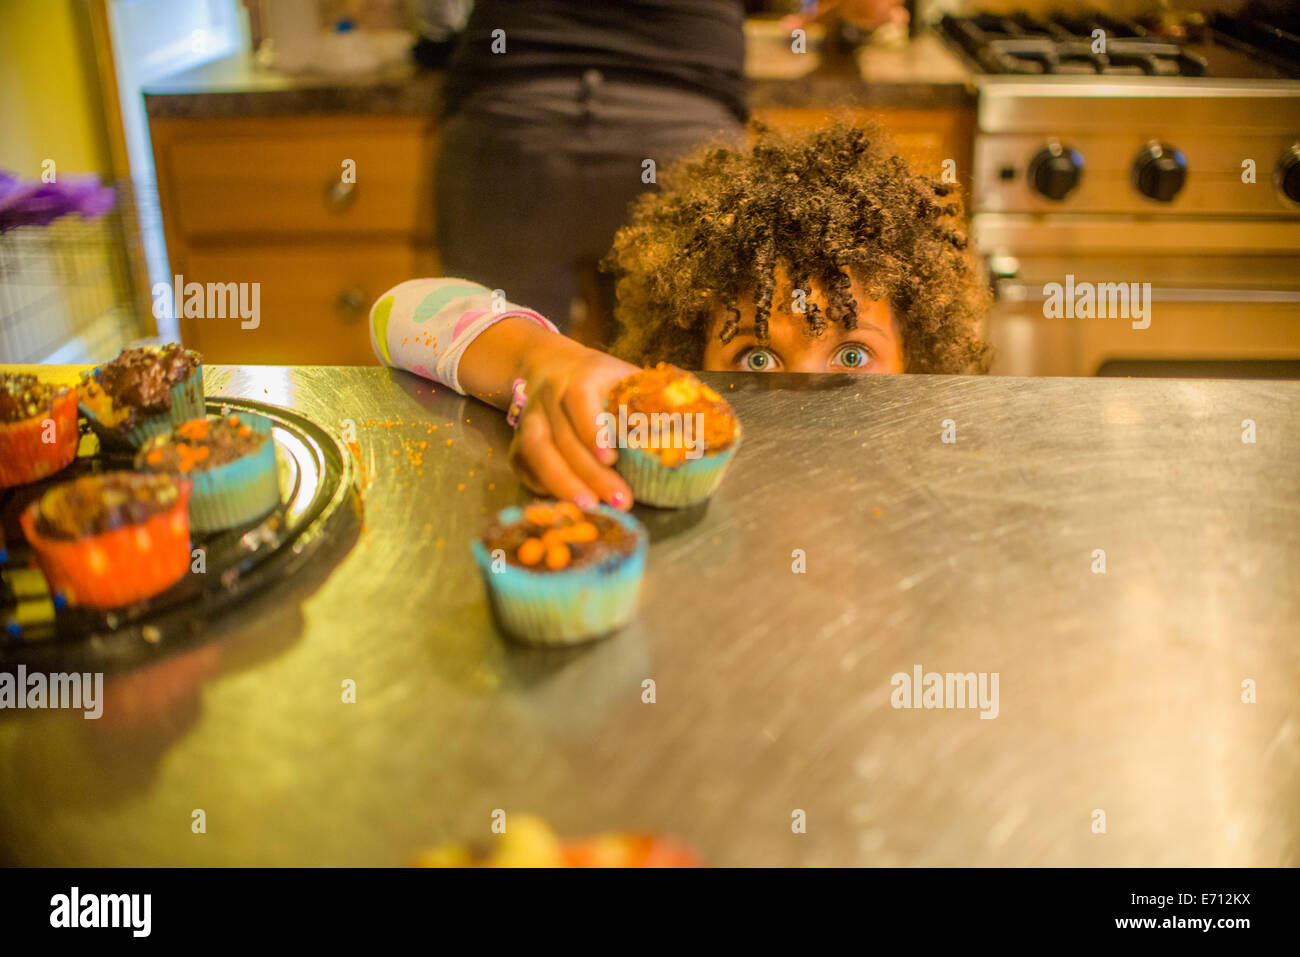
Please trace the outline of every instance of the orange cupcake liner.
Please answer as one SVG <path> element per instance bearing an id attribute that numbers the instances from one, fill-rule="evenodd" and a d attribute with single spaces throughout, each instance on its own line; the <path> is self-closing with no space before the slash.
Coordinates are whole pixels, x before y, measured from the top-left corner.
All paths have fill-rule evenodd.
<path id="1" fill-rule="evenodd" d="M 71 388 L 53 400 L 50 412 L 15 422 L 0 423 L 0 488 L 4 488 L 36 482 L 63 469 L 75 459 L 79 443 L 79 433 L 77 423 L 77 391 Z M 45 441 L 47 433 L 45 422 L 52 419 L 54 430 L 52 442 Z"/>
<path id="2" fill-rule="evenodd" d="M 179 480 L 179 498 L 170 508 L 141 523 L 75 540 L 54 539 L 41 534 L 37 527 L 39 502 L 34 502 L 20 516 L 21 526 L 52 591 L 63 595 L 69 604 L 104 609 L 125 606 L 161 593 L 181 579 L 190 567 L 190 534 L 188 518 L 189 480 Z"/>

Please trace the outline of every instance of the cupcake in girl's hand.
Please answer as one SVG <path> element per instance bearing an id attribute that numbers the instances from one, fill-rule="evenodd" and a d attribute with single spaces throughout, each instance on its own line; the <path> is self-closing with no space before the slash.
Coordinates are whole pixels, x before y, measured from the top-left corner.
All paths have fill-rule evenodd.
<path id="1" fill-rule="evenodd" d="M 35 375 L 0 372 L 0 488 L 25 484 L 42 479 L 64 468 L 75 459 L 79 442 L 77 423 L 77 392 L 72 387 L 43 383 Z"/>
<path id="2" fill-rule="evenodd" d="M 203 416 L 205 410 L 201 358 L 198 353 L 174 343 L 159 347 L 141 347 L 124 350 L 118 357 L 84 375 L 79 391 L 81 407 L 92 427 L 107 446 L 138 448 L 150 438 L 186 421 Z"/>
<path id="3" fill-rule="evenodd" d="M 741 426 L 732 408 L 722 397 L 692 374 L 662 362 L 621 380 L 610 393 L 600 437 L 618 450 L 617 471 L 625 478 L 637 502 L 663 507 L 684 507 L 704 501 L 716 490 L 741 441 Z"/>
<path id="4" fill-rule="evenodd" d="M 239 413 L 194 419 L 177 426 L 171 433 L 154 437 L 136 455 L 135 466 L 142 471 L 179 475 L 189 479 L 193 486 L 189 504 L 190 527 L 197 534 L 240 526 L 263 517 L 280 503 L 277 461 L 270 420 L 254 414 Z"/>
<path id="5" fill-rule="evenodd" d="M 501 627 L 519 640 L 533 644 L 568 645 L 608 635 L 624 626 L 636 612 L 649 537 L 636 518 L 603 505 L 583 510 L 568 501 L 508 507 L 499 513 L 482 538 L 471 545 L 485 582 L 493 612 Z"/>
<path id="6" fill-rule="evenodd" d="M 187 479 L 122 472 L 114 472 L 82 477 L 54 486 L 22 513 L 20 524 L 53 593 L 62 595 L 70 604 L 105 609 L 131 604 L 162 592 L 184 576 L 191 560 L 187 505 L 191 486 Z"/>

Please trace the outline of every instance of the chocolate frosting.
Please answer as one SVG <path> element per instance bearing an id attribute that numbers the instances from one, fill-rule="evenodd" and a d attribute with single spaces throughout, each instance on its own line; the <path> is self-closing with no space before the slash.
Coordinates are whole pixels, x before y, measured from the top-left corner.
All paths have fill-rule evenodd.
<path id="1" fill-rule="evenodd" d="M 199 365 L 198 355 L 173 343 L 162 347 L 143 347 L 124 350 L 116 359 L 98 368 L 93 374 L 96 381 L 111 398 L 116 407 L 125 407 L 152 415 L 168 411 L 171 406 L 171 389 L 189 377 Z"/>
<path id="2" fill-rule="evenodd" d="M 517 557 L 518 548 L 527 538 L 542 536 L 551 525 L 542 526 L 524 519 L 507 524 L 495 520 L 483 535 L 483 542 L 490 553 L 499 548 L 503 551 L 508 564 L 541 573 L 556 574 L 568 570 L 584 568 L 599 564 L 610 558 L 618 556 L 626 557 L 634 552 L 637 544 L 636 536 L 615 521 L 599 513 L 583 512 L 583 519 L 597 527 L 597 539 L 591 542 L 568 543 L 573 558 L 563 569 L 551 569 L 542 564 L 526 567 Z"/>
<path id="3" fill-rule="evenodd" d="M 253 428 L 246 416 L 231 415 L 222 417 L 213 416 L 184 423 L 167 436 L 152 441 L 136 455 L 136 467 L 146 471 L 183 474 L 193 471 L 206 471 L 258 453 L 270 438 L 268 434 Z"/>
<path id="4" fill-rule="evenodd" d="M 54 539 L 73 540 L 141 523 L 173 507 L 180 493 L 175 480 L 166 476 L 144 475 L 127 472 L 112 472 L 99 475 L 84 476 L 51 488 L 40 499 L 37 527 L 42 534 Z"/>

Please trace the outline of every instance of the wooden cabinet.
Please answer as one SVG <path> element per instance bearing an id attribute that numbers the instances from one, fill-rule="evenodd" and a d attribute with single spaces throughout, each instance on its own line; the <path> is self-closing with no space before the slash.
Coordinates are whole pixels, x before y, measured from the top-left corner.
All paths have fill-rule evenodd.
<path id="1" fill-rule="evenodd" d="M 226 118 L 153 118 L 150 125 L 171 271 L 191 284 L 258 283 L 259 321 L 255 329 L 233 317 L 180 317 L 181 338 L 210 362 L 234 364 L 372 364 L 377 361 L 369 344 L 368 309 L 384 290 L 405 279 L 440 273 L 434 241 L 433 170 L 436 140 L 435 118 L 427 115 L 330 114 Z M 938 177 L 945 159 L 955 160 L 960 183 L 970 168 L 971 113 L 960 109 L 888 109 L 758 108 L 754 117 L 778 128 L 806 130 L 838 119 L 879 121 L 892 133 L 902 154 L 919 169 Z"/>
<path id="2" fill-rule="evenodd" d="M 433 165 L 435 134 L 432 116 L 331 115 L 221 119 L 152 119 L 151 126 L 161 205 L 172 273 L 183 276 L 186 283 L 258 283 L 260 315 L 256 329 L 233 318 L 181 317 L 183 341 L 213 363 L 371 364 L 377 361 L 370 347 L 367 320 L 369 307 L 385 289 L 408 278 L 438 273 L 433 242 Z"/>
<path id="3" fill-rule="evenodd" d="M 944 160 L 953 160 L 956 178 L 968 209 L 972 160 L 974 115 L 972 109 L 846 108 L 832 110 L 820 108 L 774 108 L 755 108 L 753 118 L 777 129 L 796 131 L 812 130 L 838 120 L 852 122 L 875 121 L 891 134 L 901 155 L 919 172 L 935 178 L 942 177 Z"/>

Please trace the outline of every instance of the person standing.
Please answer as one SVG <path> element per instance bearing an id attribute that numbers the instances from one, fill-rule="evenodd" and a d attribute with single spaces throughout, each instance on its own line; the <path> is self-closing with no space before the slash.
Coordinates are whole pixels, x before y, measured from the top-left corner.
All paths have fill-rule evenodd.
<path id="1" fill-rule="evenodd" d="M 581 270 L 594 268 L 609 247 L 631 201 L 655 184 L 658 169 L 705 142 L 740 142 L 745 119 L 743 5 L 731 0 L 477 0 L 449 63 L 435 187 L 436 231 L 444 272 L 502 289 L 507 300 L 528 304 L 567 331 Z"/>

